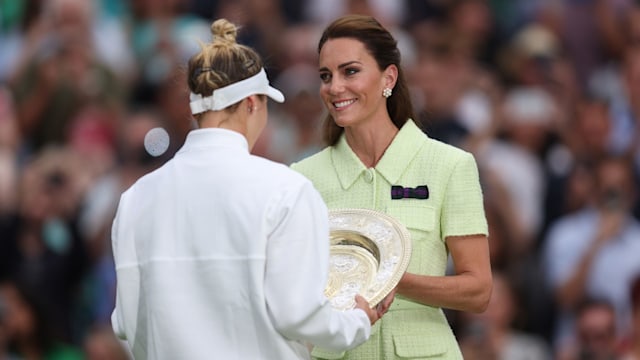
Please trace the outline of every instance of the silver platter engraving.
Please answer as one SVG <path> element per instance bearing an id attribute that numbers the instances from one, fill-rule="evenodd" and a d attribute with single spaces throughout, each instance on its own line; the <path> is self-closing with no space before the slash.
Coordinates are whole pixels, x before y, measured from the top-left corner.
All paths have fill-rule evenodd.
<path id="1" fill-rule="evenodd" d="M 365 209 L 338 209 L 329 211 L 330 239 L 330 255 L 329 276 L 325 289 L 325 294 L 329 299 L 333 307 L 341 310 L 352 309 L 355 305 L 355 295 L 360 294 L 373 306 L 380 302 L 388 294 L 393 290 L 408 267 L 411 255 L 411 240 L 409 232 L 400 222 L 388 215 L 377 211 Z"/>

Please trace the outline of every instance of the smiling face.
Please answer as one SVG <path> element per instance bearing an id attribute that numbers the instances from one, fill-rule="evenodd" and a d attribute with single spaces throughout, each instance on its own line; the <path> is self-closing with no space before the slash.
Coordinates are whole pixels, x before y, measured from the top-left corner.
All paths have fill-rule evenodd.
<path id="1" fill-rule="evenodd" d="M 321 82 L 320 93 L 323 101 L 334 121 L 341 127 L 349 127 L 371 122 L 377 119 L 389 119 L 386 103 L 386 99 L 381 95 L 385 87 L 393 88 L 397 77 L 397 69 L 393 64 L 383 71 L 379 69 L 377 62 L 360 41 L 349 38 L 335 38 L 325 42 L 320 51 L 319 58 L 319 71 Z"/>

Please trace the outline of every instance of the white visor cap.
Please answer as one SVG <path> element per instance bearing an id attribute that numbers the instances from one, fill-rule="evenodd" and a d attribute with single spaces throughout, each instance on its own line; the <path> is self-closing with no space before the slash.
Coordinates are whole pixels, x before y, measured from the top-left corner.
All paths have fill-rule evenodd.
<path id="1" fill-rule="evenodd" d="M 192 114 L 197 114 L 212 110 L 213 111 L 218 111 L 238 102 L 251 95 L 260 94 L 266 95 L 275 101 L 281 103 L 285 100 L 284 95 L 277 89 L 270 85 L 264 67 L 257 74 L 248 78 L 218 89 L 214 90 L 211 96 L 204 97 L 200 94 L 190 93 L 190 106 Z"/>

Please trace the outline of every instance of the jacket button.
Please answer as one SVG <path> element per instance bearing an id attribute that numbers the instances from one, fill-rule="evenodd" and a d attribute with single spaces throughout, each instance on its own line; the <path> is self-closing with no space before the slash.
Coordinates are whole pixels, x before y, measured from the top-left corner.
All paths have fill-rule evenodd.
<path id="1" fill-rule="evenodd" d="M 364 173 L 364 178 L 365 182 L 370 183 L 373 181 L 374 176 L 373 171 L 375 170 L 371 169 L 367 169 Z"/>

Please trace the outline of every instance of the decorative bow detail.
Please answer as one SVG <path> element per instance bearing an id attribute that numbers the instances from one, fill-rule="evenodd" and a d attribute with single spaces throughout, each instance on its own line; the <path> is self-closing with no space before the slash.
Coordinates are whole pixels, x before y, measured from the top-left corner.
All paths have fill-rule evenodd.
<path id="1" fill-rule="evenodd" d="M 407 188 L 400 186 L 395 185 L 391 187 L 391 198 L 394 199 L 412 198 L 419 199 L 429 199 L 429 191 L 427 185 L 421 185 L 414 188 Z"/>

